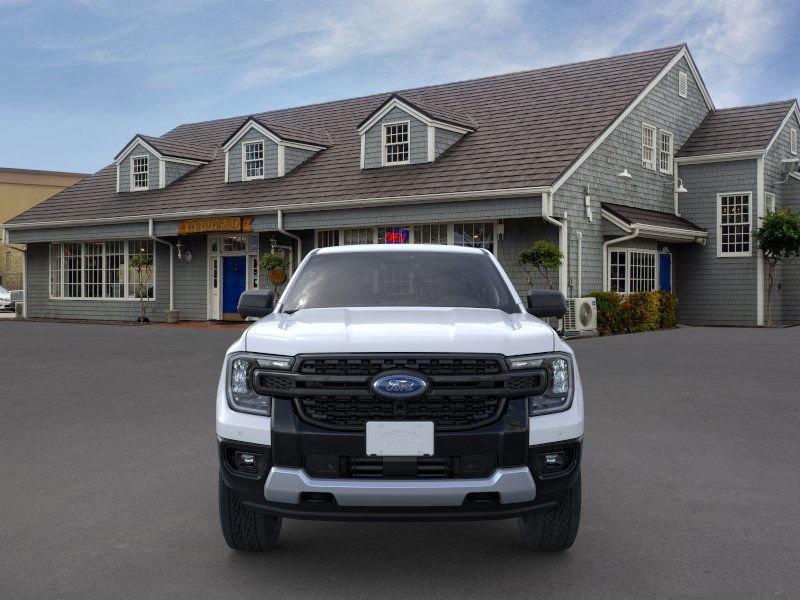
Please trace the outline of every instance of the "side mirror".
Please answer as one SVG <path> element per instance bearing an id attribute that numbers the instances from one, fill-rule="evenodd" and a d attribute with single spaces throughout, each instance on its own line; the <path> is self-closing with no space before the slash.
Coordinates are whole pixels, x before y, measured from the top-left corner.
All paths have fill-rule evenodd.
<path id="1" fill-rule="evenodd" d="M 239 300 L 237 310 L 240 316 L 244 319 L 248 317 L 260 318 L 269 314 L 273 311 L 274 305 L 274 292 L 269 289 L 254 289 L 242 293 Z"/>
<path id="2" fill-rule="evenodd" d="M 528 290 L 527 297 L 528 312 L 533 315 L 541 318 L 550 317 L 562 318 L 566 311 L 566 300 L 563 294 L 559 291 L 538 289 L 540 290 Z"/>

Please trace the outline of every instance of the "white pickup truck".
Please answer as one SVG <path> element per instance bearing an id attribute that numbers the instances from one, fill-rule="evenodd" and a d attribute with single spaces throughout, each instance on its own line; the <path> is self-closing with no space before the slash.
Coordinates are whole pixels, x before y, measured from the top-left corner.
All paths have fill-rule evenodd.
<path id="1" fill-rule="evenodd" d="M 571 547 L 578 531 L 581 501 L 580 464 L 584 422 L 582 388 L 572 349 L 540 318 L 564 316 L 564 297 L 556 291 L 531 290 L 524 305 L 495 257 L 485 250 L 446 246 L 377 245 L 332 247 L 312 251 L 302 262 L 277 304 L 270 289 L 245 292 L 238 303 L 241 316 L 259 318 L 227 351 L 217 391 L 216 426 L 220 455 L 219 504 L 222 530 L 227 544 L 235 550 L 265 550 L 276 545 L 283 518 L 348 520 L 424 520 L 518 518 L 522 542 L 532 550 L 559 551 Z"/>

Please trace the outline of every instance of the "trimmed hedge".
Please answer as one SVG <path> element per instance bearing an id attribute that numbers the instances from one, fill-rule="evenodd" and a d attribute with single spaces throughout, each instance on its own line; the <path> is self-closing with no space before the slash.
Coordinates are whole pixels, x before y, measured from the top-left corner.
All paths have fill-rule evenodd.
<path id="1" fill-rule="evenodd" d="M 651 292 L 641 292 L 624 295 L 613 292 L 596 292 L 590 295 L 597 300 L 598 320 L 598 330 L 601 335 L 636 332 L 675 327 L 677 323 L 677 296 L 672 293 L 657 291 Z"/>

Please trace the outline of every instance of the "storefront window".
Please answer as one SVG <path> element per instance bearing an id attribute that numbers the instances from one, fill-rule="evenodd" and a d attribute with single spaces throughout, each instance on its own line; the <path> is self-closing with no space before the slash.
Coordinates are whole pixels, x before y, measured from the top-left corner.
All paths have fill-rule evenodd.
<path id="1" fill-rule="evenodd" d="M 453 226 L 453 245 L 481 248 L 494 252 L 494 227 L 493 223 L 455 223 Z"/>

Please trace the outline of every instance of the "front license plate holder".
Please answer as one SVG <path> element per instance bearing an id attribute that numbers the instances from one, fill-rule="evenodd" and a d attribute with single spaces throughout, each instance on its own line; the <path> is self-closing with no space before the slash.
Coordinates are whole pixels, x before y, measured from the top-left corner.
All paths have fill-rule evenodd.
<path id="1" fill-rule="evenodd" d="M 371 456 L 434 456 L 434 423 L 430 421 L 373 421 L 366 423 L 366 455 Z"/>

